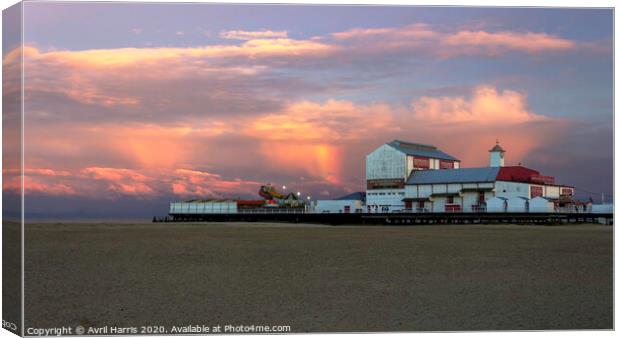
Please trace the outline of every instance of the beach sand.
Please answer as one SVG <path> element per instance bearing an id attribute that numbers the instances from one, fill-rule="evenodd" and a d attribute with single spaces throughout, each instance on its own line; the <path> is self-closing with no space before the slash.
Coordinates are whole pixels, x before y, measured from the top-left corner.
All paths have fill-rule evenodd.
<path id="1" fill-rule="evenodd" d="M 290 325 L 293 332 L 314 332 L 583 329 L 612 329 L 613 227 L 594 225 L 538 226 L 496 225 L 455 225 L 400 227 L 241 223 L 197 224 L 30 224 L 26 226 L 25 327 L 83 326 L 200 325 Z"/>

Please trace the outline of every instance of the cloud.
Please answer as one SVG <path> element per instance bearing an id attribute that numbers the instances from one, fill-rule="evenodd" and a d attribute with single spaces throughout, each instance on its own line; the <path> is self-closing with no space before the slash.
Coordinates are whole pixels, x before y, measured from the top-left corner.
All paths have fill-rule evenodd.
<path id="1" fill-rule="evenodd" d="M 23 171 L 23 179 L 24 191 L 29 194 L 58 195 L 76 195 L 77 193 L 75 189 L 63 182 L 58 182 L 59 178 L 65 178 L 70 176 L 70 172 L 41 168 L 30 168 Z M 3 169 L 3 190 L 21 193 L 22 185 L 21 169 Z"/>
<path id="2" fill-rule="evenodd" d="M 469 30 L 446 31 L 437 29 L 432 26 L 424 24 L 416 24 L 399 27 L 362 29 L 364 28 L 357 28 L 330 34 L 337 41 L 347 43 L 353 48 L 368 52 L 410 51 L 417 54 L 426 53 L 443 57 L 452 57 L 463 55 L 496 56 L 510 52 L 519 52 L 529 54 L 575 50 L 579 46 L 576 41 L 540 32 L 519 32 L 505 31 L 491 32 L 480 30 L 475 31 Z"/>
<path id="3" fill-rule="evenodd" d="M 342 171 L 342 163 L 346 148 L 329 142 L 317 143 L 302 143 L 293 141 L 288 143 L 278 142 L 262 142 L 259 150 L 270 162 L 273 168 L 286 168 L 285 171 L 289 172 L 293 172 L 301 176 L 308 176 L 314 179 L 316 184 L 323 184 L 327 183 L 333 186 L 344 184 L 347 179 Z"/>
<path id="4" fill-rule="evenodd" d="M 153 124 L 168 123 L 198 122 L 220 116 L 259 114 L 278 110 L 281 103 L 278 97 L 286 87 L 287 97 L 317 89 L 302 79 L 273 74 L 269 65 L 253 64 L 255 58 L 251 58 L 246 62 L 239 60 L 183 56 L 187 51 L 182 48 L 174 49 L 168 58 L 155 49 L 126 51 L 130 54 L 123 56 L 124 50 L 103 50 L 51 52 L 44 52 L 34 48 L 27 48 L 26 66 L 28 71 L 25 87 L 30 119 L 36 118 L 48 124 L 52 122 L 84 122 L 125 123 L 148 121 Z M 246 41 L 258 50 L 275 49 L 273 53 L 283 55 L 290 51 L 298 60 L 302 58 L 304 49 L 295 42 L 280 42 Z"/>
<path id="5" fill-rule="evenodd" d="M 34 177 L 25 176 L 24 179 L 24 190 L 26 195 L 33 194 L 51 195 L 60 196 L 71 196 L 79 194 L 74 188 L 63 183 L 47 182 L 42 182 L 38 179 Z M 16 184 L 10 180 L 7 186 L 3 186 L 3 189 L 11 190 L 15 190 L 19 189 L 20 185 Z"/>
<path id="6" fill-rule="evenodd" d="M 42 51 L 33 47 L 27 47 L 29 53 L 25 54 L 29 62 L 39 62 L 57 64 L 76 67 L 94 67 L 106 69 L 140 65 L 154 66 L 157 62 L 186 62 L 191 59 L 230 58 L 238 57 L 243 58 L 296 57 L 311 57 L 324 56 L 334 51 L 335 47 L 317 41 L 282 38 L 258 38 L 247 40 L 237 45 L 214 45 L 191 47 L 127 48 L 95 49 L 76 51 L 65 50 L 55 51 Z"/>
<path id="7" fill-rule="evenodd" d="M 491 86 L 482 85 L 475 88 L 469 99 L 461 96 L 455 97 L 430 97 L 426 96 L 416 99 L 412 102 L 414 117 L 422 122 L 448 124 L 473 123 L 481 125 L 498 125 L 514 124 L 545 120 L 546 117 L 528 111 L 526 95 L 510 90 L 499 91 Z"/>
<path id="8" fill-rule="evenodd" d="M 392 107 L 382 103 L 359 105 L 349 101 L 337 100 L 328 100 L 323 103 L 304 101 L 292 103 L 280 111 L 257 118 L 242 132 L 247 136 L 257 139 L 260 145 L 259 151 L 267 160 L 269 166 L 303 174 L 333 185 L 342 185 L 346 179 L 342 169 L 342 158 L 346 151 L 344 144 L 362 141 L 369 133 L 388 133 L 399 129 L 394 120 Z"/>
<path id="9" fill-rule="evenodd" d="M 362 189 L 364 172 L 363 163 L 364 155 L 380 144 L 396 138 L 434 144 L 462 160 L 465 167 L 486 165 L 489 148 L 499 139 L 508 151 L 507 163 L 514 164 L 522 161 L 532 151 L 566 134 L 569 126 L 567 121 L 538 114 L 529 109 L 526 93 L 480 84 L 465 95 L 437 95 L 414 98 L 410 104 L 392 105 L 381 102 L 362 104 L 346 100 L 329 99 L 321 102 L 293 101 L 274 111 L 257 116 L 222 116 L 172 125 L 132 122 L 123 125 L 111 122 L 92 125 L 87 123 L 35 124 L 31 126 L 27 152 L 32 162 L 45 169 L 33 169 L 29 172 L 38 176 L 31 184 L 31 191 L 44 192 L 35 183 L 62 183 L 49 191 L 79 194 L 113 196 L 161 196 L 166 194 L 184 196 L 253 196 L 258 185 L 277 180 L 287 185 L 303 176 L 310 187 L 303 190 L 316 195 L 321 190 L 338 188 L 352 191 Z"/>
<path id="10" fill-rule="evenodd" d="M 55 170 L 43 168 L 28 168 L 23 170 L 24 176 L 62 176 L 69 176 L 72 174 L 68 171 L 62 170 Z M 21 169 L 3 169 L 3 174 L 11 176 L 12 175 L 21 175 L 22 171 Z"/>
<path id="11" fill-rule="evenodd" d="M 221 32 L 223 36 L 245 38 L 230 44 L 183 47 L 90 49 L 86 50 L 42 50 L 29 45 L 23 49 L 28 74 L 26 84 L 28 107 L 48 123 L 54 119 L 71 119 L 89 121 L 126 121 L 177 122 L 221 115 L 269 114 L 289 105 L 287 101 L 314 94 L 336 94 L 340 91 L 351 91 L 371 85 L 350 78 L 335 79 L 343 67 L 355 65 L 368 71 L 363 74 L 372 74 L 376 70 L 382 78 L 401 74 L 401 66 L 416 56 L 435 57 L 454 57 L 460 55 L 494 56 L 512 51 L 539 54 L 547 51 L 575 49 L 576 42 L 544 33 L 526 32 L 445 31 L 429 25 L 417 24 L 402 27 L 380 28 L 357 28 L 314 39 L 290 39 L 285 31 L 251 31 L 233 30 Z M 5 56 L 4 65 L 17 65 L 19 51 L 15 50 Z M 19 77 L 19 71 L 8 73 Z"/>
<path id="12" fill-rule="evenodd" d="M 291 39 L 285 31 L 221 31 L 226 44 L 184 47 L 93 49 L 79 51 L 24 48 L 27 72 L 26 93 L 29 167 L 48 168 L 63 175 L 45 175 L 46 171 L 30 172 L 27 190 L 34 193 L 68 194 L 117 198 L 121 196 L 254 196 L 259 182 L 281 181 L 285 185 L 305 176 L 306 190 L 317 196 L 320 191 L 363 190 L 363 156 L 380 144 L 396 138 L 434 144 L 462 159 L 464 166 L 486 165 L 489 148 L 498 137 L 508 152 L 508 162 L 516 163 L 555 138 L 565 137 L 568 125 L 565 121 L 544 116 L 531 109 L 525 92 L 480 85 L 467 92 L 426 91 L 421 97 L 411 95 L 417 85 L 389 81 L 391 76 L 401 79 L 403 73 L 424 76 L 403 65 L 419 58 L 437 59 L 461 56 L 497 57 L 510 53 L 534 55 L 575 50 L 579 45 L 574 41 L 543 33 L 471 30 L 454 30 L 421 24 L 391 28 L 360 28 L 309 39 Z M 4 64 L 17 65 L 19 52 L 5 55 Z"/>
<path id="13" fill-rule="evenodd" d="M 247 134 L 264 140 L 281 141 L 293 140 L 298 141 L 308 141 L 329 142 L 358 139 L 362 138 L 370 131 L 380 129 L 388 131 L 394 129 L 391 106 L 384 104 L 357 105 L 350 101 L 334 100 L 329 100 L 322 104 L 308 101 L 296 102 L 289 105 L 281 111 L 257 118 L 246 131 Z"/>
<path id="14" fill-rule="evenodd" d="M 550 51 L 562 51 L 574 49 L 578 44 L 574 41 L 543 33 L 538 33 L 528 32 L 524 33 L 506 32 L 499 32 L 493 33 L 482 31 L 461 31 L 444 36 L 441 41 L 444 45 L 448 46 L 469 48 L 479 48 L 487 54 L 497 54 L 505 52 L 509 50 L 519 51 L 534 54 Z M 467 53 L 475 52 L 471 49 Z"/>
<path id="15" fill-rule="evenodd" d="M 216 197 L 250 196 L 255 195 L 261 183 L 252 181 L 239 179 L 225 179 L 221 175 L 199 170 L 189 169 L 137 169 L 102 167 L 87 167 L 74 170 L 57 170 L 45 168 L 28 169 L 24 170 L 24 188 L 26 195 L 75 196 L 80 196 L 98 199 L 114 199 L 125 196 L 131 196 L 142 199 L 176 195 L 180 197 L 199 197 L 203 198 Z M 21 192 L 21 178 L 19 170 L 4 170 L 3 189 L 17 193 Z"/>
<path id="16" fill-rule="evenodd" d="M 488 153 L 484 150 L 491 147 L 497 138 L 507 150 L 507 164 L 516 165 L 523 162 L 530 152 L 565 135 L 571 124 L 567 120 L 540 115 L 529 110 L 526 95 L 512 90 L 500 90 L 488 84 L 474 87 L 469 96 L 439 96 L 435 97 L 425 96 L 412 101 L 411 109 L 405 116 L 424 128 L 414 128 L 418 133 L 418 137 L 436 144 L 463 161 L 463 166 L 485 166 L 488 162 Z"/>
<path id="17" fill-rule="evenodd" d="M 438 37 L 439 33 L 435 32 L 429 25 L 423 24 L 415 24 L 411 25 L 407 25 L 402 27 L 382 28 L 355 28 L 345 31 L 332 33 L 331 36 L 338 40 L 363 40 L 379 38 L 416 38 L 420 39 L 422 38 L 426 39 Z"/>
<path id="18" fill-rule="evenodd" d="M 98 180 L 115 181 L 130 180 L 132 181 L 143 182 L 149 179 L 146 176 L 140 173 L 129 169 L 113 168 L 89 167 L 82 170 L 81 172 L 86 175 Z"/>
<path id="19" fill-rule="evenodd" d="M 225 180 L 220 175 L 198 170 L 184 169 L 178 169 L 174 171 L 174 177 L 171 183 L 172 192 L 176 195 L 187 197 L 187 196 L 202 197 L 226 197 L 230 198 L 236 194 L 255 195 L 260 186 L 260 183 L 238 179 L 234 180 Z"/>
<path id="20" fill-rule="evenodd" d="M 254 31 L 232 30 L 227 31 L 221 31 L 219 35 L 221 38 L 228 39 L 246 40 L 261 39 L 270 39 L 275 38 L 284 39 L 288 38 L 288 33 L 285 31 L 274 31 L 270 30 Z"/>

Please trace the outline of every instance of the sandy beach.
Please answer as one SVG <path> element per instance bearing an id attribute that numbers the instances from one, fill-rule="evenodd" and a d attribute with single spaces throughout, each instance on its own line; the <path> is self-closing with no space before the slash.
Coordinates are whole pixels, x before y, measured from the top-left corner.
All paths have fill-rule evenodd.
<path id="1" fill-rule="evenodd" d="M 81 326 L 202 325 L 290 325 L 293 332 L 410 331 L 585 329 L 611 329 L 613 324 L 613 228 L 597 225 L 541 226 L 491 225 L 469 225 L 397 227 L 299 225 L 253 223 L 215 224 L 30 224 L 26 226 L 25 327 Z"/>

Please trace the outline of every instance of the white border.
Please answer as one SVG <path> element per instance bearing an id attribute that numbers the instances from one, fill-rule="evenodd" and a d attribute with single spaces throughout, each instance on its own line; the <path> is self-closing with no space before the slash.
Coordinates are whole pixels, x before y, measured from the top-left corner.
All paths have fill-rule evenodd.
<path id="1" fill-rule="evenodd" d="M 309 1 L 299 0 L 289 0 L 285 2 L 271 2 L 256 0 L 233 1 L 229 0 L 222 0 L 212 3 L 279 4 L 306 4 L 329 5 L 380 5 L 457 6 L 504 7 L 563 7 L 586 8 L 615 8 L 615 2 L 607 0 L 592 0 L 588 1 L 568 0 L 540 0 L 536 1 L 530 0 L 508 0 L 500 2 L 485 0 L 457 0 L 443 1 L 421 0 L 402 0 L 398 1 L 392 0 L 385 1 L 373 0 L 344 0 L 340 1 L 320 0 Z M 527 332 L 496 332 L 486 331 L 480 332 L 468 332 L 452 333 L 452 336 L 467 337 L 477 337 L 481 335 L 499 335 L 505 337 L 524 337 L 528 336 L 537 337 L 607 337 L 615 335 L 615 331 L 549 331 Z M 24 178 L 22 174 L 22 194 L 21 198 L 22 206 L 22 295 L 22 331 L 24 328 L 24 292 L 23 288 L 24 264 Z M 617 58 L 615 51 L 615 37 L 618 33 L 614 14 L 614 118 L 614 130 L 618 123 L 615 118 L 615 96 L 617 92 L 616 82 L 617 72 L 615 65 Z M 614 131 L 614 195 L 618 196 L 619 189 L 615 181 L 617 164 L 616 151 L 617 142 Z M 376 335 L 389 337 L 431 334 L 435 335 L 443 333 L 398 333 L 380 333 Z M 22 151 L 21 166 L 24 167 L 24 106 L 22 101 L 22 124 L 21 143 Z M 197 1 L 152 0 L 148 1 L 141 0 L 136 2 L 188 3 L 200 3 Z M 0 0 L 3 10 L 18 2 L 8 0 Z M 0 330 L 0 337 L 15 337 L 10 331 Z M 22 19 L 21 41 L 24 42 L 24 33 L 23 6 L 21 7 Z M 616 271 L 615 239 L 617 234 L 614 230 L 614 271 Z M 614 305 L 614 323 L 618 322 L 619 316 Z M 347 334 L 348 337 L 362 337 L 367 334 Z M 614 275 L 614 301 L 615 299 L 615 292 L 618 282 Z M 313 336 L 326 337 L 334 334 L 312 334 Z M 24 73 L 24 63 L 22 54 L 22 77 Z M 80 0 L 62 0 L 66 2 L 80 2 Z M 24 84 L 22 80 L 22 99 L 24 94 Z M 243 337 L 254 337 L 260 335 L 243 335 Z M 234 337 L 242 337 L 242 335 L 230 335 Z M 107 2 L 125 2 L 112 0 Z M 3 132 L 0 127 L 0 139 Z M 3 180 L 0 176 L 0 185 Z M 167 337 L 179 337 L 177 336 L 163 336 Z M 0 272 L 0 284 L 2 276 Z M 0 196 L 0 206 L 2 201 Z"/>

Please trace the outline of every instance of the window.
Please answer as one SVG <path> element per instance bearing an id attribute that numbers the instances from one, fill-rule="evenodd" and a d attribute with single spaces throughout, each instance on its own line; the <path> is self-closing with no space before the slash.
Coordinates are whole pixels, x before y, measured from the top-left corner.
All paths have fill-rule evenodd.
<path id="1" fill-rule="evenodd" d="M 478 191 L 478 203 L 484 203 L 485 201 L 485 195 L 484 191 L 480 191 L 479 193 Z"/>
<path id="2" fill-rule="evenodd" d="M 530 198 L 533 198 L 539 196 L 543 196 L 543 187 L 541 186 L 531 186 L 530 191 Z"/>
<path id="3" fill-rule="evenodd" d="M 446 203 L 449 204 L 453 204 L 454 202 L 454 196 L 448 196 L 447 199 Z"/>
<path id="4" fill-rule="evenodd" d="M 423 209 L 424 207 L 424 203 L 425 205 L 424 201 L 418 201 L 418 207 L 419 209 Z"/>

